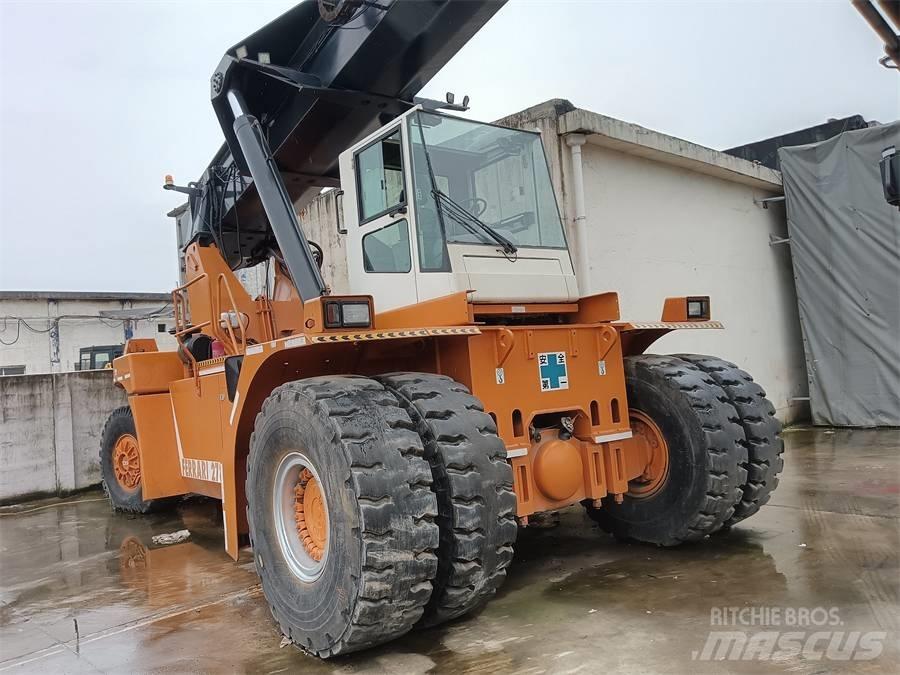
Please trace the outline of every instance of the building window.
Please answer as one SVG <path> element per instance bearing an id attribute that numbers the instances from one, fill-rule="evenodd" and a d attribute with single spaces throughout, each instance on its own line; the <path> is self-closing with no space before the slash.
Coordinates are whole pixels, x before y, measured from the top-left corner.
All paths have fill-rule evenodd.
<path id="1" fill-rule="evenodd" d="M 10 366 L 0 366 L 0 376 L 19 375 L 25 375 L 25 365 L 12 365 Z"/>
<path id="2" fill-rule="evenodd" d="M 111 362 L 124 353 L 124 345 L 108 345 L 104 346 L 93 346 L 80 349 L 79 361 L 76 370 L 90 370 L 111 367 Z"/>
<path id="3" fill-rule="evenodd" d="M 165 333 L 167 330 L 167 326 L 165 323 L 162 323 L 158 324 L 157 329 L 158 333 Z"/>

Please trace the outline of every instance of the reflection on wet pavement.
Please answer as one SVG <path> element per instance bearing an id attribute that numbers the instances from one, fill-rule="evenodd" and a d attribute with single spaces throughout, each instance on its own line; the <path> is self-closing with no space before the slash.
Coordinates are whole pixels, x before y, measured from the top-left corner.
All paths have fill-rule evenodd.
<path id="1" fill-rule="evenodd" d="M 558 528 L 522 530 L 508 581 L 495 600 L 476 616 L 436 629 L 417 632 L 374 650 L 322 663 L 280 643 L 246 549 L 236 565 L 223 553 L 219 506 L 211 500 L 189 499 L 172 513 L 138 517 L 114 514 L 96 492 L 65 502 L 42 502 L 0 512 L 0 669 L 15 672 L 235 672 L 473 672 L 564 673 L 608 671 L 705 672 L 897 672 L 900 594 L 900 431 L 804 430 L 788 431 L 785 475 L 770 505 L 745 524 L 698 545 L 669 550 L 618 542 L 598 531 L 576 508 L 563 512 Z M 753 635 L 773 628 L 741 625 L 711 626 L 711 615 L 719 608 L 838 608 L 841 631 L 885 633 L 881 654 L 865 661 L 830 660 L 819 653 L 797 653 L 772 660 L 699 660 L 711 630 L 744 630 Z M 152 536 L 188 528 L 190 539 L 167 547 L 152 544 Z"/>

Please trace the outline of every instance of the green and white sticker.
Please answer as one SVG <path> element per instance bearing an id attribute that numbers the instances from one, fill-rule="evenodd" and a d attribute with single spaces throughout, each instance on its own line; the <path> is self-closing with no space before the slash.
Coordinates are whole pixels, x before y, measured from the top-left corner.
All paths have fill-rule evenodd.
<path id="1" fill-rule="evenodd" d="M 545 392 L 568 389 L 567 362 L 565 352 L 547 352 L 538 354 L 539 376 L 541 391 Z"/>

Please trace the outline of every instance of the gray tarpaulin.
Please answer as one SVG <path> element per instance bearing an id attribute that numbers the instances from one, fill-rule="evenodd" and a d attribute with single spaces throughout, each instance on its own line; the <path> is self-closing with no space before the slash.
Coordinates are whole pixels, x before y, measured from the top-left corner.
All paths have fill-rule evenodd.
<path id="1" fill-rule="evenodd" d="M 884 201 L 879 171 L 881 152 L 893 144 L 900 150 L 900 121 L 887 125 L 846 132 L 826 141 L 778 150 L 786 198 L 787 219 L 810 388 L 811 410 L 815 424 L 850 426 L 900 426 L 900 211 Z"/>

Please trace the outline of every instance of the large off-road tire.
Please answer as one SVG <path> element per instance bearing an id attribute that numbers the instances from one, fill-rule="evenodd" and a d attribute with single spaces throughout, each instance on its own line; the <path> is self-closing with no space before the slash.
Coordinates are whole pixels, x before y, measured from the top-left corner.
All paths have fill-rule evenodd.
<path id="1" fill-rule="evenodd" d="M 515 517 L 516 507 L 512 470 L 506 458 L 505 443 L 498 437 L 495 422 L 465 386 L 445 376 L 422 373 L 395 373 L 378 379 L 397 396 L 417 426 L 433 476 L 433 490 L 437 496 L 440 543 L 438 550 L 438 568 L 434 583 L 434 591 L 420 623 L 424 626 L 434 625 L 460 616 L 480 606 L 492 596 L 505 579 L 506 569 L 512 560 L 517 528 Z"/>
<path id="2" fill-rule="evenodd" d="M 99 456 L 102 482 L 103 488 L 115 510 L 141 514 L 160 510 L 175 503 L 172 498 L 143 500 L 142 478 L 138 440 L 133 416 L 129 406 L 123 406 L 113 411 L 108 418 L 102 431 Z"/>
<path id="3" fill-rule="evenodd" d="M 742 499 L 736 504 L 734 514 L 724 525 L 730 526 L 756 513 L 770 498 L 778 483 L 778 475 L 783 469 L 783 441 L 781 437 L 781 425 L 775 416 L 774 406 L 766 397 L 766 393 L 761 386 L 754 382 L 753 378 L 734 364 L 716 357 L 690 354 L 678 354 L 677 357 L 695 365 L 705 372 L 724 390 L 737 413 L 744 431 L 745 445 L 748 451 L 747 480 L 742 487 Z"/>
<path id="4" fill-rule="evenodd" d="M 267 601 L 282 633 L 303 649 L 322 658 L 367 648 L 403 635 L 416 624 L 432 594 L 432 582 L 437 569 L 438 530 L 436 497 L 430 488 L 432 477 L 415 425 L 393 395 L 372 379 L 337 375 L 296 381 L 279 386 L 264 402 L 251 437 L 246 486 L 250 534 L 256 565 Z"/>
<path id="5" fill-rule="evenodd" d="M 656 431 L 659 446 L 667 455 L 665 472 L 655 476 L 652 491 L 635 480 L 621 504 L 608 497 L 600 508 L 587 507 L 589 515 L 603 528 L 621 538 L 668 546 L 699 540 L 717 531 L 733 517 L 735 506 L 741 499 L 746 478 L 747 451 L 737 413 L 724 391 L 709 375 L 693 364 L 673 356 L 642 355 L 625 358 L 626 387 L 633 428 Z"/>

